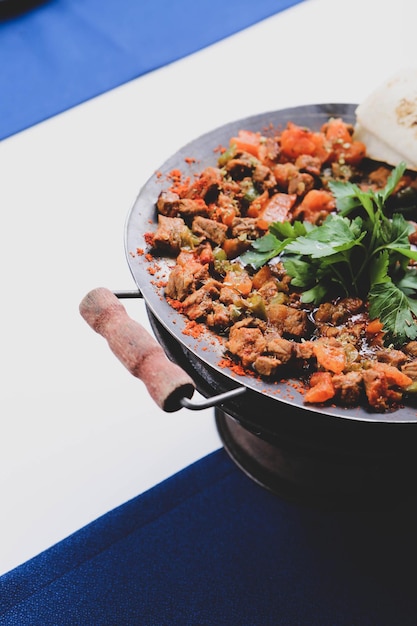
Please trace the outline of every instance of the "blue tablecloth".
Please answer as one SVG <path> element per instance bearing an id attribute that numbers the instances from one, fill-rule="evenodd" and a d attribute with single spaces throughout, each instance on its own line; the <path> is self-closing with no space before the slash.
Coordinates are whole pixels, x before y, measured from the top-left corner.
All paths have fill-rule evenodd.
<path id="1" fill-rule="evenodd" d="M 416 564 L 417 558 L 417 508 L 401 512 L 388 508 L 386 512 L 330 512 L 292 504 L 256 485 L 238 469 L 221 449 L 118 508 L 0 578 L 0 625 L 5 626 L 122 626 L 126 625 L 161 626 L 297 626 L 414 626 L 417 622 Z M 186 0 L 171 3 L 160 0 L 50 0 L 36 9 L 0 24 L 0 140 L 134 78 L 180 58 L 290 6 L 301 0 L 244 0 L 225 2 L 221 0 Z"/>
<path id="2" fill-rule="evenodd" d="M 417 560 L 416 509 L 401 516 L 394 511 L 384 513 L 326 512 L 289 503 L 260 487 L 239 470 L 223 450 L 218 450 L 152 489 L 114 510 L 0 579 L 0 625 L 5 626 L 224 626 L 415 626 L 417 620 L 416 564 Z"/>
<path id="3" fill-rule="evenodd" d="M 0 140 L 139 76 L 163 66 L 209 45 L 295 4 L 301 0 L 202 0 L 182 0 L 178 3 L 159 0 L 50 0 L 46 3 L 13 19 L 0 22 Z"/>

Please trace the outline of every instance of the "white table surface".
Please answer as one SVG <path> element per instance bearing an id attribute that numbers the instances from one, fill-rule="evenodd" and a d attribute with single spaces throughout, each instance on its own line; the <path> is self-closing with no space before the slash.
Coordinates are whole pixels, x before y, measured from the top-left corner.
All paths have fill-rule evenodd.
<path id="1" fill-rule="evenodd" d="M 417 64 L 416 7 L 414 0 L 381 1 L 367 0 L 308 0 L 195 54 L 135 80 L 3 141 L 0 145 L 0 251 L 2 303 L 0 425 L 0 575 L 32 557 L 113 508 L 144 491 L 221 446 L 211 409 L 164 414 L 150 399 L 143 384 L 128 373 L 110 351 L 104 339 L 94 333 L 79 315 L 78 304 L 90 289 L 102 285 L 114 290 L 135 288 L 124 253 L 124 223 L 140 188 L 167 157 L 196 136 L 237 118 L 284 107 L 321 102 L 358 102 L 397 69 Z M 122 301 L 130 314 L 149 328 L 143 300 Z"/>

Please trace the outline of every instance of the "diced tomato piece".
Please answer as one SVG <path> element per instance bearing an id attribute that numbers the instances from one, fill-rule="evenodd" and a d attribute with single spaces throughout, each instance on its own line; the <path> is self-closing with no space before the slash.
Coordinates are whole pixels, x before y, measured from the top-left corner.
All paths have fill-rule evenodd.
<path id="1" fill-rule="evenodd" d="M 378 318 L 369 322 L 366 327 L 366 333 L 369 335 L 375 335 L 381 333 L 383 329 L 383 325 L 379 319 Z"/>
<path id="2" fill-rule="evenodd" d="M 365 156 L 366 152 L 366 148 L 363 143 L 353 139 L 346 123 L 341 118 L 336 118 L 329 121 L 323 128 L 326 138 L 331 143 L 331 154 L 329 158 L 330 161 L 343 160 L 346 164 L 357 165 Z"/>
<path id="3" fill-rule="evenodd" d="M 302 155 L 316 156 L 322 162 L 326 161 L 330 153 L 330 151 L 326 144 L 326 137 L 321 133 L 315 133 L 310 130 L 290 122 L 282 133 L 280 140 L 281 150 L 284 155 L 291 159 L 295 159 Z"/>
<path id="4" fill-rule="evenodd" d="M 247 250 L 250 246 L 250 242 L 237 238 L 231 238 L 225 240 L 222 245 L 222 248 L 226 255 L 227 259 L 233 259 L 240 255 Z"/>
<path id="5" fill-rule="evenodd" d="M 232 227 L 233 221 L 237 215 L 237 210 L 233 207 L 216 208 L 216 217 L 224 224 L 229 227 Z"/>
<path id="6" fill-rule="evenodd" d="M 247 211 L 247 217 L 258 217 L 261 211 L 262 211 L 269 199 L 269 194 L 266 189 L 264 192 L 252 201 Z"/>
<path id="7" fill-rule="evenodd" d="M 274 222 L 283 222 L 289 220 L 290 212 L 294 205 L 297 199 L 296 194 L 288 194 L 279 192 L 273 195 L 265 205 L 259 215 L 257 222 L 258 229 L 267 230 L 270 224 Z"/>
<path id="8" fill-rule="evenodd" d="M 315 372 L 311 377 L 310 382 L 311 388 L 305 393 L 304 400 L 309 403 L 322 403 L 334 397 L 335 393 L 335 389 L 332 382 L 332 375 L 328 372 Z"/>
<path id="9" fill-rule="evenodd" d="M 248 273 L 244 270 L 231 270 L 227 272 L 224 279 L 223 284 L 234 289 L 241 294 L 245 296 L 249 295 L 252 290 L 252 282 L 251 278 Z"/>
<path id="10" fill-rule="evenodd" d="M 314 353 L 316 357 L 318 364 L 325 369 L 337 374 L 342 373 L 346 366 L 346 354 L 342 344 L 334 343 L 328 340 L 321 341 L 320 339 L 312 343 Z"/>
<path id="11" fill-rule="evenodd" d="M 311 189 L 305 196 L 299 206 L 295 209 L 293 214 L 295 218 L 301 215 L 306 220 L 315 223 L 319 214 L 324 212 L 331 213 L 336 207 L 335 199 L 331 192 L 321 189 Z"/>
<path id="12" fill-rule="evenodd" d="M 331 118 L 323 127 L 323 131 L 326 137 L 326 138 L 330 140 L 332 144 L 337 143 L 350 142 L 352 137 L 346 124 L 341 118 Z"/>
<path id="13" fill-rule="evenodd" d="M 366 155 L 366 145 L 359 141 L 352 141 L 352 142 L 349 148 L 345 149 L 342 156 L 346 163 L 352 165 L 358 165 L 361 161 Z"/>
<path id="14" fill-rule="evenodd" d="M 237 136 L 230 138 L 230 145 L 235 145 L 238 150 L 244 151 L 249 153 L 257 157 L 259 156 L 259 148 L 261 144 L 261 136 L 260 132 L 256 132 L 247 130 L 239 130 Z"/>
<path id="15" fill-rule="evenodd" d="M 271 279 L 272 273 L 270 267 L 267 265 L 265 265 L 255 273 L 252 278 L 253 286 L 254 289 L 259 289 L 266 282 Z"/>

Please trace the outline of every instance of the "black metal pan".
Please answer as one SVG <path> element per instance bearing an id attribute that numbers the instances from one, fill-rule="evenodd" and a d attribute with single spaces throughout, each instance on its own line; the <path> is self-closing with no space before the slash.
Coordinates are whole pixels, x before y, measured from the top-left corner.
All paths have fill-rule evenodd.
<path id="1" fill-rule="evenodd" d="M 300 407 L 314 418 L 314 414 L 326 415 L 341 419 L 371 422 L 417 423 L 417 410 L 413 407 L 405 407 L 392 413 L 378 414 L 361 407 L 346 409 L 334 406 L 318 407 L 304 404 L 303 397 L 292 382 L 269 382 L 250 376 L 240 376 L 219 365 L 225 348 L 220 338 L 213 340 L 213 336 L 209 331 L 197 340 L 184 332 L 187 321 L 166 302 L 162 287 L 157 287 L 167 276 L 174 260 L 158 256 L 157 263 L 150 264 L 144 254 L 138 254 L 138 250 L 148 251 L 145 234 L 156 229 L 157 219 L 155 204 L 160 191 L 171 184 L 167 176 L 173 169 L 178 169 L 191 176 L 207 166 L 216 164 L 217 155 L 214 149 L 220 145 L 227 146 L 230 138 L 236 134 L 239 129 L 260 130 L 270 127 L 284 127 L 289 120 L 316 130 L 331 116 L 341 117 L 346 121 L 354 123 L 356 104 L 329 104 L 308 105 L 264 113 L 229 123 L 200 137 L 183 147 L 163 164 L 143 187 L 128 216 L 125 231 L 125 245 L 128 263 L 134 279 L 151 312 L 172 337 L 210 369 L 227 378 L 235 385 L 241 385 L 263 397 L 267 397 L 279 404 Z M 157 267 L 157 273 L 149 273 Z"/>
<path id="2" fill-rule="evenodd" d="M 368 503 L 376 495 L 384 500 L 387 494 L 411 493 L 417 473 L 417 409 L 410 404 L 390 413 L 374 413 L 364 407 L 316 406 L 306 405 L 295 381 L 270 382 L 248 375 L 239 375 L 220 365 L 224 352 L 224 341 L 207 331 L 197 338 L 185 333 L 188 321 L 168 304 L 164 295 L 163 284 L 176 260 L 168 257 L 148 257 L 147 233 L 155 231 L 157 224 L 156 202 L 160 192 L 171 184 L 166 175 L 177 168 L 190 176 L 217 162 L 216 146 L 228 146 L 229 140 L 239 129 L 258 130 L 283 127 L 290 121 L 317 130 L 332 116 L 355 123 L 355 104 L 330 103 L 309 105 L 264 113 L 229 123 L 192 141 L 167 160 L 142 188 L 127 218 L 125 228 L 125 247 L 127 260 L 138 290 L 132 294 L 144 298 L 156 340 L 137 322 L 130 318 L 116 296 L 127 296 L 127 292 L 116 294 L 102 288 L 91 291 L 80 304 L 80 312 L 92 328 L 107 339 L 111 349 L 132 374 L 142 379 L 155 402 L 165 411 L 175 411 L 183 407 L 198 409 L 190 400 L 196 388 L 208 401 L 207 406 L 216 406 L 216 419 L 220 435 L 227 450 L 241 468 L 258 482 L 278 493 L 297 492 L 302 499 L 339 498 Z"/>

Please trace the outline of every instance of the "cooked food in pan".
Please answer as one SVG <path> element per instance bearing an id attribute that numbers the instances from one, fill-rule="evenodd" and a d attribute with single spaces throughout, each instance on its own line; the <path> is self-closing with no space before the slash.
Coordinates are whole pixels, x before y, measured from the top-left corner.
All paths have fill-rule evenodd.
<path id="1" fill-rule="evenodd" d="M 189 175 L 185 161 L 183 170 L 172 171 L 157 200 L 158 228 L 146 236 L 151 254 L 173 257 L 173 266 L 165 286 L 165 296 L 171 305 L 190 320 L 226 338 L 223 364 L 269 381 L 294 378 L 300 381 L 306 404 L 332 403 L 341 406 L 364 406 L 381 413 L 399 408 L 417 389 L 417 224 L 417 173 L 409 169 L 404 159 L 393 166 L 369 159 L 365 143 L 357 138 L 354 127 L 340 118 L 329 118 L 318 131 L 288 121 L 284 128 L 241 129 L 226 146 L 213 146 L 213 166 L 204 168 L 198 175 Z"/>

